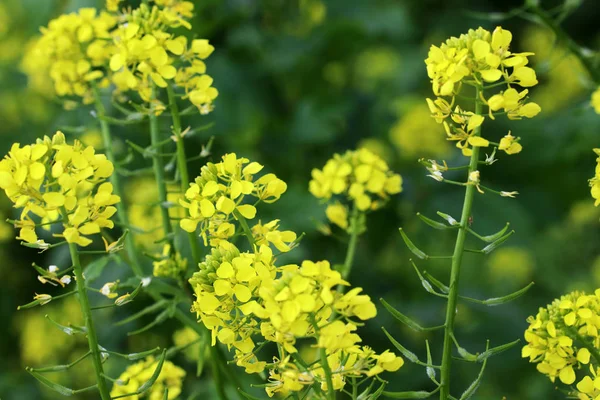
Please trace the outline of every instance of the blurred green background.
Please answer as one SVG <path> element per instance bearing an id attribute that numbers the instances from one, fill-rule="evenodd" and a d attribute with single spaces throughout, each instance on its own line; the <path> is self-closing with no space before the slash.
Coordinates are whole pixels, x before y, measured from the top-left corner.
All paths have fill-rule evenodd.
<path id="1" fill-rule="evenodd" d="M 462 346 L 473 352 L 482 351 L 488 338 L 494 346 L 522 337 L 527 317 L 564 292 L 577 289 L 591 291 L 600 286 L 600 214 L 589 194 L 587 179 L 593 175 L 596 160 L 591 148 L 600 146 L 600 118 L 588 104 L 593 86 L 581 65 L 546 29 L 532 21 L 515 18 L 497 22 L 482 18 L 474 11 L 496 18 L 520 5 L 521 1 L 413 0 L 197 0 L 192 35 L 210 39 L 216 50 L 206 63 L 220 93 L 213 114 L 185 117 L 184 126 L 200 126 L 213 121 L 215 126 L 191 138 L 187 147 L 192 156 L 214 135 L 213 158 L 230 151 L 260 162 L 290 185 L 287 193 L 274 205 L 261 208 L 261 219 L 281 218 L 283 228 L 307 233 L 299 248 L 286 256 L 286 261 L 330 259 L 334 264 L 344 259 L 345 246 L 338 232 L 326 237 L 315 228 L 324 221 L 324 208 L 307 190 L 311 168 L 321 168 L 331 154 L 364 145 L 382 156 L 404 178 L 404 190 L 384 209 L 369 216 L 367 233 L 361 237 L 351 279 L 375 299 L 382 297 L 404 313 L 427 325 L 441 325 L 445 303 L 425 293 L 408 260 L 411 256 L 397 231 L 401 225 L 419 247 L 433 254 L 450 254 L 455 234 L 434 230 L 417 220 L 416 211 L 432 217 L 438 210 L 459 217 L 464 192 L 459 188 L 433 181 L 416 161 L 421 157 L 444 159 L 455 166 L 466 161 L 446 140 L 442 127 L 430 119 L 424 98 L 432 95 L 424 64 L 429 45 L 479 26 L 492 30 L 497 23 L 513 32 L 512 51 L 530 51 L 541 83 L 529 92 L 544 110 L 536 119 L 510 122 L 503 118 L 484 126 L 486 136 L 496 141 L 510 130 L 522 139 L 523 153 L 508 157 L 500 154 L 500 161 L 482 170 L 483 183 L 499 190 L 519 191 L 518 199 L 500 198 L 490 194 L 476 196 L 472 227 L 483 234 L 493 233 L 509 221 L 517 233 L 491 256 L 466 254 L 461 281 L 462 294 L 479 298 L 502 296 L 533 281 L 537 284 L 525 296 L 508 305 L 490 308 L 459 304 L 456 331 Z M 44 313 L 61 322 L 77 323 L 78 305 L 75 300 L 17 312 L 17 305 L 29 302 L 34 293 L 57 293 L 37 280 L 32 261 L 44 266 L 65 261 L 69 255 L 59 250 L 41 254 L 18 245 L 9 224 L 0 225 L 0 399 L 57 399 L 25 372 L 24 367 L 68 362 L 84 351 L 86 343 L 64 335 L 44 319 Z M 73 131 L 87 144 L 98 144 L 98 127 L 87 106 L 66 112 L 59 103 L 28 88 L 27 77 L 20 71 L 20 60 L 30 38 L 53 17 L 86 6 L 101 7 L 101 0 L 0 0 L 0 154 L 5 154 L 13 142 L 27 143 L 64 127 L 82 127 Z M 476 399 L 561 399 L 565 396 L 520 355 L 520 346 L 490 360 Z M 115 328 L 110 324 L 147 304 L 147 299 L 136 300 L 127 310 L 98 312 L 100 342 L 115 349 L 136 351 L 158 345 L 171 346 L 176 323 L 165 323 L 141 336 L 126 337 L 135 325 Z M 434 358 L 440 359 L 442 339 L 439 334 L 419 335 L 403 327 L 379 307 L 379 316 L 360 330 L 365 342 L 379 351 L 392 347 L 379 328 L 384 325 L 401 343 L 424 358 L 425 338 L 431 342 Z M 579 43 L 593 49 L 600 48 L 598 23 L 600 11 L 595 0 L 586 1 L 564 21 L 563 27 Z M 155 224 L 144 204 L 152 194 L 151 178 L 127 178 L 127 201 L 138 204 L 133 222 Z M 391 378 L 388 390 L 432 390 L 423 368 L 408 363 Z M 213 398 L 210 378 L 195 378 L 195 364 L 178 357 L 176 361 L 188 370 L 183 399 L 196 391 L 203 400 Z M 125 139 L 148 145 L 147 124 L 116 127 L 118 154 L 126 156 Z M 473 381 L 479 366 L 455 362 L 453 387 L 457 395 Z M 90 385 L 91 370 L 85 364 L 66 375 L 49 375 L 52 379 L 77 388 Z M 447 261 L 436 260 L 417 264 L 445 281 L 450 267 Z M 125 267 L 115 264 L 108 267 L 103 281 L 128 276 Z M 126 364 L 109 361 L 108 374 L 117 377 Z M 1 219 L 15 215 L 2 194 Z M 542 0 L 541 5 L 548 10 L 564 2 Z M 150 160 L 136 157 L 135 167 L 149 166 Z M 168 117 L 162 120 L 164 133 L 169 129 Z M 192 175 L 202 165 L 198 162 L 191 167 Z"/>

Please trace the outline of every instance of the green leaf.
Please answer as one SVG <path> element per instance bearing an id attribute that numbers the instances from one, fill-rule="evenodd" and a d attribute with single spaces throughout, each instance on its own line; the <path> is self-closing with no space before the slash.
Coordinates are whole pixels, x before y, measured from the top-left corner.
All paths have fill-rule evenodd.
<path id="1" fill-rule="evenodd" d="M 110 260 L 110 257 L 104 256 L 95 260 L 86 266 L 84 270 L 84 275 L 85 279 L 88 284 L 99 278 L 105 268 Z"/>
<path id="2" fill-rule="evenodd" d="M 42 375 L 35 372 L 30 368 L 25 369 L 36 379 L 41 383 L 52 390 L 64 396 L 68 397 L 87 391 L 97 388 L 97 384 L 86 388 L 75 390 L 66 387 L 53 382 L 46 378 Z"/>
<path id="3" fill-rule="evenodd" d="M 433 220 L 427 217 L 426 217 L 420 213 L 417 213 L 417 215 L 423 222 L 432 227 L 435 229 L 442 230 L 454 229 L 458 227 L 459 226 L 450 226 L 446 224 Z"/>
<path id="4" fill-rule="evenodd" d="M 399 228 L 400 233 L 406 245 L 412 253 L 416 255 L 417 257 L 421 259 L 425 259 L 429 258 L 427 254 L 426 254 L 415 246 L 410 240 L 404 232 L 402 228 Z"/>
<path id="5" fill-rule="evenodd" d="M 421 332 L 430 331 L 440 329 L 444 327 L 444 325 L 432 327 L 424 327 L 400 312 L 393 307 L 382 298 L 380 300 L 383 305 L 390 314 L 399 321 L 406 325 L 410 328 L 416 331 Z"/>
<path id="6" fill-rule="evenodd" d="M 384 333 L 392 343 L 400 352 L 403 355 L 409 360 L 414 363 L 418 363 L 419 364 L 421 363 L 417 356 L 403 346 L 390 335 L 385 328 L 381 327 L 384 332 Z"/>
<path id="7" fill-rule="evenodd" d="M 513 231 L 511 231 L 507 234 L 499 238 L 495 241 L 486 246 L 482 249 L 482 251 L 485 255 L 490 253 L 502 244 L 511 236 L 515 233 L 514 229 Z"/>
<path id="8" fill-rule="evenodd" d="M 461 396 L 459 400 L 466 400 L 470 399 L 477 390 L 481 382 L 483 375 L 487 362 L 487 358 L 483 360 L 483 362 L 482 367 L 479 373 L 477 378 L 473 382 L 465 391 Z M 489 342 L 488 340 L 488 344 L 486 347 L 486 351 L 488 350 L 489 346 Z"/>
<path id="9" fill-rule="evenodd" d="M 520 339 L 515 340 L 515 341 L 489 349 L 488 349 L 482 353 L 477 356 L 477 362 L 481 362 L 486 360 L 491 357 L 503 352 L 517 345 L 520 341 Z"/>
<path id="10" fill-rule="evenodd" d="M 149 380 L 147 381 L 138 388 L 137 393 L 141 395 L 148 391 L 156 381 L 158 378 L 160 374 L 165 360 L 166 354 L 166 349 L 163 349 L 163 352 L 153 373 Z"/>
<path id="11" fill-rule="evenodd" d="M 474 303 L 489 306 L 494 306 L 504 304 L 518 298 L 527 292 L 534 284 L 534 282 L 531 282 L 525 287 L 517 291 L 512 293 L 505 296 L 481 300 L 463 296 L 458 296 L 462 299 Z"/>

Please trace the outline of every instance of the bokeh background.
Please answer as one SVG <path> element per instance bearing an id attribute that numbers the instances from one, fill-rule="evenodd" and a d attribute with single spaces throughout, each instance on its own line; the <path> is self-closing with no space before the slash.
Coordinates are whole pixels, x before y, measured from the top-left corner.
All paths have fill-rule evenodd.
<path id="1" fill-rule="evenodd" d="M 479 26 L 492 30 L 497 23 L 512 31 L 514 51 L 530 51 L 541 84 L 531 90 L 532 99 L 541 105 L 543 112 L 531 121 L 508 121 L 500 117 L 484 134 L 497 140 L 509 130 L 522 138 L 523 153 L 501 159 L 481 172 L 485 185 L 521 194 L 514 200 L 488 194 L 476 196 L 472 227 L 485 235 L 496 231 L 509 220 L 517 233 L 491 256 L 466 254 L 460 288 L 464 295 L 481 298 L 504 295 L 534 281 L 534 289 L 513 303 L 493 308 L 459 304 L 456 330 L 462 346 L 473 352 L 482 351 L 488 338 L 494 346 L 522 337 L 527 317 L 556 297 L 572 289 L 591 291 L 600 286 L 600 215 L 589 194 L 587 179 L 593 175 L 596 157 L 590 149 L 600 146 L 600 118 L 590 106 L 589 97 L 594 87 L 582 66 L 542 25 L 516 17 L 497 22 L 507 12 L 521 5 L 521 1 L 413 0 L 197 0 L 192 35 L 210 39 L 216 50 L 206 63 L 220 93 L 212 115 L 185 117 L 184 126 L 215 125 L 190 139 L 187 150 L 195 154 L 214 135 L 213 155 L 235 152 L 263 163 L 290 185 L 282 200 L 260 211 L 264 219 L 280 218 L 284 228 L 307 233 L 299 248 L 285 257 L 288 262 L 314 258 L 342 262 L 346 246 L 339 231 L 327 236 L 316 229 L 324 223 L 324 208 L 307 190 L 311 169 L 322 167 L 331 154 L 364 145 L 382 156 L 404 178 L 404 190 L 383 210 L 368 216 L 367 233 L 361 237 L 351 280 L 375 299 L 382 298 L 425 325 L 441 324 L 445 303 L 425 292 L 408 261 L 411 256 L 397 231 L 402 226 L 418 246 L 433 254 L 450 254 L 455 234 L 432 230 L 417 219 L 416 211 L 432 217 L 438 210 L 459 217 L 464 191 L 431 180 L 416 160 L 421 157 L 444 159 L 453 165 L 466 162 L 429 115 L 424 99 L 432 94 L 423 61 L 430 45 Z M 0 224 L 0 399 L 58 399 L 25 372 L 24 367 L 66 363 L 84 352 L 86 342 L 62 334 L 43 317 L 48 314 L 57 321 L 78 323 L 79 311 L 75 300 L 17 312 L 17 305 L 29 302 L 34 293 L 59 293 L 37 281 L 32 261 L 44 266 L 65 261 L 69 255 L 59 250 L 39 255 L 17 244 L 12 226 Z M 85 6 L 101 7 L 99 0 L 0 0 L 0 154 L 5 154 L 13 142 L 27 143 L 58 129 L 89 144 L 101 147 L 97 123 L 85 105 L 68 111 L 58 102 L 35 90 L 21 71 L 20 60 L 31 38 L 52 18 Z M 520 345 L 490 360 L 477 399 L 561 399 L 565 396 L 520 355 Z M 113 328 L 111 323 L 148 304 L 142 297 L 127 310 L 98 312 L 101 344 L 117 349 L 143 350 L 153 346 L 170 346 L 184 337 L 176 323 L 165 323 L 142 335 L 126 337 L 136 324 Z M 360 329 L 365 341 L 379 351 L 392 347 L 379 328 L 384 325 L 404 345 L 424 358 L 426 338 L 432 345 L 434 359 L 441 356 L 440 334 L 419 335 L 403 327 L 380 307 L 378 318 Z M 575 41 L 592 49 L 600 49 L 600 11 L 595 0 L 564 2 L 579 6 L 562 24 Z M 154 227 L 156 211 L 147 205 L 154 194 L 152 177 L 128 177 L 126 190 L 134 223 Z M 387 390 L 432 390 L 423 368 L 408 363 L 393 378 Z M 176 361 L 188 370 L 183 398 L 213 399 L 210 377 L 195 378 L 195 362 L 180 356 Z M 127 155 L 126 139 L 147 146 L 147 124 L 115 127 L 119 157 Z M 69 373 L 49 376 L 64 384 L 79 387 L 90 385 L 91 368 L 83 364 Z M 470 384 L 480 366 L 455 362 L 453 386 L 458 394 Z M 419 266 L 445 280 L 450 269 L 447 261 L 420 262 Z M 121 265 L 111 264 L 102 279 L 106 281 L 126 277 L 129 271 Z M 15 215 L 5 198 L 0 199 L 0 220 Z M 115 377 L 126 365 L 110 361 L 107 369 Z M 563 1 L 540 1 L 547 10 L 561 5 Z M 132 167 L 149 166 L 150 160 L 136 157 Z M 198 171 L 202 162 L 195 163 L 190 171 Z M 141 247 L 153 241 L 140 238 Z M 168 130 L 167 118 L 161 128 Z"/>

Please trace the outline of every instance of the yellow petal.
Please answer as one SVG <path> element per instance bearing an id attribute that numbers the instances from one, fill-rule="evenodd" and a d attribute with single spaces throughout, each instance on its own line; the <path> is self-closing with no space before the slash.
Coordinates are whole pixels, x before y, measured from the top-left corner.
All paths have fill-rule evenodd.
<path id="1" fill-rule="evenodd" d="M 255 217 L 256 213 L 256 209 L 254 206 L 250 205 L 241 205 L 236 208 L 241 215 L 245 218 L 248 219 L 252 219 Z"/>

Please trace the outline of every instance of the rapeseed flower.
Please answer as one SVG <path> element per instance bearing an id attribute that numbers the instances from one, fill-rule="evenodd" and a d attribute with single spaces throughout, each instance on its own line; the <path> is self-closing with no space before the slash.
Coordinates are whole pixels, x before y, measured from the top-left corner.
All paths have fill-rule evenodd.
<path id="1" fill-rule="evenodd" d="M 118 382 L 113 385 L 110 395 L 114 397 L 132 393 L 138 390 L 140 386 L 147 382 L 151 377 L 159 362 L 152 357 L 148 358 L 135 364 L 129 366 L 119 377 Z M 173 400 L 179 398 L 182 388 L 182 382 L 186 375 L 186 371 L 169 361 L 164 361 L 160 374 L 148 393 L 148 400 L 162 400 L 164 395 L 165 389 L 168 389 L 168 399 Z"/>
<path id="2" fill-rule="evenodd" d="M 327 217 L 333 223 L 341 227 L 348 226 L 348 222 L 344 220 L 344 215 L 348 215 L 347 201 L 360 212 L 379 209 L 388 200 L 390 195 L 402 192 L 402 180 L 401 176 L 392 172 L 385 161 L 365 148 L 352 151 L 348 151 L 341 155 L 336 153 L 332 159 L 328 160 L 323 169 L 313 169 L 311 173 L 312 179 L 309 183 L 309 190 L 315 197 L 328 201 L 335 196 L 337 200 L 328 208 Z"/>
<path id="3" fill-rule="evenodd" d="M 112 174 L 114 170 L 113 164 L 102 154 L 96 154 L 92 146 L 85 147 L 76 140 L 73 145 L 67 144 L 64 135 L 58 131 L 52 138 L 46 137 L 37 140 L 35 144 L 22 146 L 17 143 L 13 144 L 8 154 L 0 163 L 0 186 L 17 208 L 23 209 L 14 226 L 20 229 L 18 238 L 27 243 L 44 245 L 38 238 L 34 218 L 39 219 L 45 228 L 63 218 L 64 231 L 54 235 L 64 237 L 67 242 L 85 246 L 89 245 L 92 241 L 88 236 L 100 233 L 101 228 L 111 228 L 115 225 L 110 219 L 116 212 L 114 205 L 121 201 L 113 192 L 112 184 L 106 181 Z"/>
<path id="4" fill-rule="evenodd" d="M 273 174 L 266 174 L 256 180 L 255 176 L 264 168 L 258 162 L 251 162 L 245 158 L 238 158 L 235 153 L 230 153 L 223 156 L 220 163 L 209 163 L 201 168 L 201 173 L 189 187 L 180 203 L 187 211 L 187 216 L 180 221 L 180 227 L 187 232 L 196 232 L 199 225 L 201 234 L 206 244 L 211 237 L 211 245 L 216 245 L 218 241 L 227 239 L 235 234 L 235 226 L 231 223 L 240 216 L 246 219 L 253 219 L 256 214 L 256 207 L 252 204 L 243 203 L 248 198 L 254 198 L 252 202 L 261 201 L 267 203 L 275 202 L 287 189 L 287 185 Z"/>
<path id="5" fill-rule="evenodd" d="M 525 339 L 528 344 L 522 348 L 522 356 L 537 364 L 538 371 L 549 377 L 553 383 L 557 377 L 563 384 L 570 385 L 576 381 L 575 370 L 590 363 L 590 350 L 585 346 L 581 345 L 582 342 L 587 342 L 597 350 L 600 338 L 598 332 L 600 325 L 600 288 L 594 294 L 588 295 L 582 292 L 573 292 L 555 300 L 545 308 L 540 308 L 537 315 L 527 318 L 530 325 L 525 334 Z"/>
<path id="6" fill-rule="evenodd" d="M 62 15 L 49 22 L 48 26 L 41 29 L 41 37 L 30 47 L 23 60 L 23 68 L 34 82 L 50 78 L 53 83 L 53 88 L 56 95 L 81 98 L 84 103 L 88 104 L 94 101 L 92 82 L 98 82 L 99 87 L 107 86 L 109 82 L 106 72 L 109 60 L 114 50 L 110 40 L 112 30 L 117 22 L 116 17 L 104 11 L 99 13 L 93 8 L 81 8 L 78 12 Z"/>
<path id="7" fill-rule="evenodd" d="M 537 103 L 527 102 L 528 88 L 534 86 L 538 83 L 535 71 L 528 65 L 531 52 L 513 53 L 508 50 L 512 40 L 512 33 L 498 26 L 492 33 L 482 28 L 471 30 L 459 37 L 452 37 L 439 46 L 432 46 L 425 61 L 436 99 L 427 99 L 432 117 L 439 123 L 443 123 L 449 140 L 456 141 L 456 145 L 466 157 L 472 154 L 471 147 L 487 147 L 490 143 L 475 133 L 484 121 L 484 117 L 462 109 L 455 104 L 457 95 L 462 93 L 464 86 L 472 86 L 477 88 L 480 97 L 472 100 L 482 102 L 487 105 L 489 118 L 494 119 L 500 109 L 511 119 L 532 118 L 542 110 Z M 490 96 L 485 91 L 503 85 L 505 89 Z M 520 144 L 510 148 L 505 146 L 507 154 L 513 154 L 520 151 Z M 512 86 L 519 86 L 525 89 L 519 91 Z"/>

